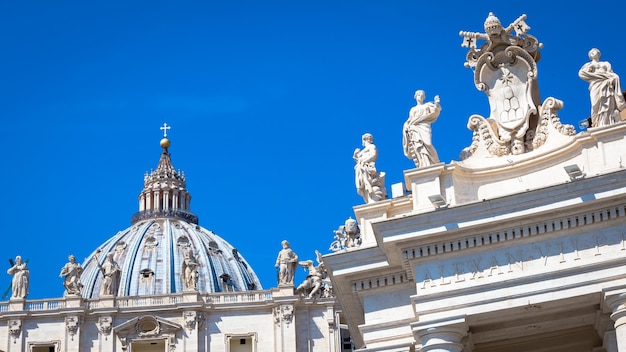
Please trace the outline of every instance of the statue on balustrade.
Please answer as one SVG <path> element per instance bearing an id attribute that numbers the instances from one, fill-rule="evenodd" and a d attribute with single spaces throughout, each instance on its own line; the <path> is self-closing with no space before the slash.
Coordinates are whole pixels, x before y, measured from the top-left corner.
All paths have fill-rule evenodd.
<path id="1" fill-rule="evenodd" d="M 68 295 L 79 295 L 83 286 L 80 281 L 80 276 L 83 271 L 83 269 L 80 264 L 76 262 L 76 259 L 74 255 L 68 255 L 68 263 L 65 264 L 61 270 L 60 277 L 64 277 L 64 281 L 65 293 Z"/>
<path id="2" fill-rule="evenodd" d="M 278 281 L 279 285 L 293 285 L 294 276 L 298 261 L 298 255 L 292 250 L 288 241 L 286 240 L 281 241 L 282 249 L 278 254 L 275 266 L 278 270 L 277 274 L 278 276 Z"/>
<path id="3" fill-rule="evenodd" d="M 8 275 L 13 275 L 11 286 L 12 284 L 12 294 L 11 299 L 25 299 L 29 293 L 29 289 L 30 273 L 26 263 L 22 261 L 22 256 L 16 256 L 14 264 L 7 271 Z"/>
<path id="4" fill-rule="evenodd" d="M 626 108 L 626 102 L 622 93 L 619 75 L 613 72 L 610 62 L 600 61 L 601 52 L 597 48 L 593 48 L 589 51 L 588 56 L 591 61 L 583 65 L 579 72 L 579 77 L 589 83 L 589 87 L 591 103 L 591 127 L 599 127 L 611 125 L 621 121 L 620 112 Z"/>
<path id="5" fill-rule="evenodd" d="M 385 183 L 385 173 L 377 171 L 375 164 L 378 157 L 378 152 L 374 142 L 373 135 L 369 133 L 365 133 L 362 137 L 362 143 L 363 149 L 356 148 L 353 154 L 353 158 L 356 163 L 355 168 L 355 182 L 358 194 L 361 195 L 366 203 L 370 203 L 382 200 L 387 198 Z"/>

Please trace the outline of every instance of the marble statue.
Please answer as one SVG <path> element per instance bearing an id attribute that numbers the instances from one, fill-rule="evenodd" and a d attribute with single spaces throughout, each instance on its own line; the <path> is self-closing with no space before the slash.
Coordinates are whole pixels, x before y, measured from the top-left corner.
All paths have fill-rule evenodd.
<path id="1" fill-rule="evenodd" d="M 299 265 L 309 272 L 303 281 L 296 289 L 295 293 L 303 294 L 310 298 L 322 295 L 322 291 L 324 280 L 327 276 L 327 272 L 324 265 L 320 252 L 316 250 L 316 254 L 318 263 L 317 267 L 314 265 L 312 260 L 308 260 L 299 262 Z"/>
<path id="2" fill-rule="evenodd" d="M 64 277 L 64 282 L 63 284 L 68 295 L 79 295 L 81 291 L 82 287 L 80 280 L 80 276 L 83 271 L 83 269 L 80 264 L 76 262 L 76 259 L 74 255 L 68 255 L 68 262 L 62 268 L 60 273 L 60 277 Z"/>
<path id="3" fill-rule="evenodd" d="M 526 15 L 520 16 L 507 27 L 503 27 L 500 20 L 491 12 L 484 23 L 485 33 L 468 32 L 462 31 L 458 34 L 463 37 L 462 46 L 469 48 L 466 58 L 465 66 L 473 69 L 474 82 L 477 89 L 486 93 L 490 107 L 490 114 L 488 118 L 475 114 L 471 116 L 468 122 L 468 128 L 474 131 L 472 146 L 464 149 L 461 159 L 466 159 L 484 148 L 487 157 L 494 156 L 517 155 L 537 149 L 546 143 L 548 136 L 553 132 L 568 136 L 576 134 L 573 126 L 561 124 L 557 112 L 563 105 L 561 101 L 549 97 L 541 104 L 537 79 L 538 75 L 537 62 L 540 58 L 539 49 L 544 46 L 533 36 L 528 34 L 530 28 L 526 23 Z M 476 43 L 481 40 L 487 41 L 478 47 Z"/>
<path id="4" fill-rule="evenodd" d="M 199 264 L 195 258 L 190 247 L 185 252 L 185 256 L 182 262 L 182 267 L 183 285 L 185 290 L 197 290 L 197 284 L 199 276 L 198 268 Z"/>
<path id="5" fill-rule="evenodd" d="M 385 172 L 377 172 L 375 165 L 378 155 L 377 149 L 373 142 L 374 142 L 373 136 L 369 133 L 365 133 L 362 137 L 362 143 L 363 149 L 356 148 L 353 154 L 353 158 L 356 163 L 355 168 L 355 182 L 358 194 L 361 195 L 366 203 L 370 203 L 382 200 L 387 198 L 386 190 L 384 185 L 385 179 Z"/>
<path id="6" fill-rule="evenodd" d="M 335 233 L 335 241 L 332 242 L 329 249 L 332 251 L 338 251 L 347 248 L 356 247 L 361 245 L 362 241 L 360 234 L 360 228 L 356 220 L 350 217 L 345 221 L 344 225 L 339 226 L 339 228 L 333 232 Z"/>
<path id="7" fill-rule="evenodd" d="M 286 240 L 281 241 L 282 249 L 278 254 L 275 266 L 278 268 L 278 281 L 279 285 L 293 285 L 294 276 L 298 261 L 298 256 L 290 247 L 290 243 Z"/>
<path id="8" fill-rule="evenodd" d="M 426 93 L 422 90 L 416 90 L 414 97 L 416 101 L 416 105 L 410 109 L 408 118 L 403 127 L 403 147 L 405 156 L 414 161 L 416 167 L 423 167 L 439 163 L 438 155 L 432 143 L 432 136 L 431 123 L 435 122 L 439 116 L 441 109 L 439 96 L 435 96 L 434 102 L 424 102 Z"/>
<path id="9" fill-rule="evenodd" d="M 29 285 L 30 273 L 26 263 L 22 261 L 22 256 L 16 256 L 14 265 L 6 271 L 9 275 L 13 275 L 12 282 L 12 294 L 11 299 L 22 299 L 26 298 L 29 292 Z"/>
<path id="10" fill-rule="evenodd" d="M 113 253 L 108 253 L 105 262 L 101 265 L 98 260 L 97 260 L 98 266 L 104 277 L 103 277 L 101 289 L 101 295 L 117 295 L 121 271 L 121 269 L 118 264 L 114 260 Z M 97 259 L 97 253 L 95 258 Z"/>
<path id="11" fill-rule="evenodd" d="M 591 103 L 591 127 L 598 127 L 607 126 L 621 121 L 620 112 L 626 108 L 626 102 L 622 93 L 619 76 L 613 72 L 610 62 L 600 61 L 601 51 L 593 47 L 589 52 L 588 56 L 591 61 L 583 65 L 578 74 L 580 78 L 589 83 L 589 87 Z"/>

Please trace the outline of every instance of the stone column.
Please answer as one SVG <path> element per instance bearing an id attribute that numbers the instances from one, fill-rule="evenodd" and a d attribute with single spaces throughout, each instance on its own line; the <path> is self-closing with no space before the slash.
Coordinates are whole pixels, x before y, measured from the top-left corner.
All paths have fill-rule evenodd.
<path id="1" fill-rule="evenodd" d="M 604 290 L 603 294 L 605 303 L 611 310 L 610 318 L 614 321 L 615 333 L 615 339 L 618 352 L 626 352 L 626 287 L 619 287 L 621 288 Z"/>
<path id="2" fill-rule="evenodd" d="M 170 208 L 169 203 L 170 205 L 170 192 L 167 190 L 166 189 L 163 193 L 163 210 L 169 210 Z"/>
<path id="3" fill-rule="evenodd" d="M 152 192 L 148 192 L 146 195 L 146 199 L 145 204 L 146 205 L 144 210 L 150 210 L 154 208 L 153 205 L 152 196 Z"/>
<path id="4" fill-rule="evenodd" d="M 420 322 L 411 324 L 413 334 L 416 340 L 421 343 L 421 347 L 420 352 L 460 352 L 465 348 L 461 341 L 467 334 L 468 327 L 464 317 L 456 317 L 448 320 L 444 320 Z M 470 352 L 467 349 L 463 352 Z"/>

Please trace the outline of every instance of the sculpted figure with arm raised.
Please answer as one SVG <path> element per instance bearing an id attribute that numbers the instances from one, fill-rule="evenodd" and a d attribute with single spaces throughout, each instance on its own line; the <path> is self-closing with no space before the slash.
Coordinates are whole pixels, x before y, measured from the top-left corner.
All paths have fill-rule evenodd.
<path id="1" fill-rule="evenodd" d="M 439 116 L 441 109 L 439 96 L 435 96 L 434 102 L 424 102 L 425 98 L 425 93 L 422 89 L 415 92 L 414 97 L 416 101 L 416 105 L 410 109 L 409 116 L 403 127 L 403 147 L 405 156 L 414 161 L 416 167 L 423 167 L 439 163 L 438 155 L 432 143 L 432 136 L 431 123 L 435 122 Z"/>

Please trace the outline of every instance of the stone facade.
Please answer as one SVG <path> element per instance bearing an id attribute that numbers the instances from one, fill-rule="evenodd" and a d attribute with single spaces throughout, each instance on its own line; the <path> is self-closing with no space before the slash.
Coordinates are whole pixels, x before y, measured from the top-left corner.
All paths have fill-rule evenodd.
<path id="1" fill-rule="evenodd" d="M 41 300 L 28 300 L 28 269 L 19 256 L 8 272 L 14 279 L 14 294 L 8 302 L 0 302 L 0 351 L 5 352 L 122 352 L 193 352 L 208 351 L 231 352 L 291 352 L 295 351 L 340 352 L 351 349 L 347 332 L 340 323 L 340 308 L 330 289 L 320 281 L 326 278 L 321 261 L 315 269 L 319 284 L 315 292 L 304 290 L 297 292 L 292 280 L 270 290 L 263 289 L 255 273 L 240 253 L 222 238 L 198 225 L 198 217 L 190 211 L 191 196 L 186 189 L 184 173 L 174 170 L 169 153 L 170 141 L 165 136 L 167 125 L 163 125 L 164 137 L 160 143 L 163 150 L 156 170 L 144 177 L 144 188 L 139 197 L 139 212 L 132 217 L 132 225 L 107 240 L 80 265 L 72 255 L 61 271 L 66 289 L 64 297 Z"/>
<path id="2" fill-rule="evenodd" d="M 243 352 L 306 351 L 341 351 L 339 321 L 335 300 L 331 298 L 307 299 L 294 295 L 292 288 L 217 294 L 201 294 L 194 292 L 156 296 L 140 296 L 119 298 L 85 299 L 77 296 L 46 300 L 12 300 L 0 305 L 0 351 L 12 351 L 46 352 L 53 351 L 141 351 L 145 352 L 162 351 L 220 351 Z"/>
<path id="3" fill-rule="evenodd" d="M 573 126 L 561 124 L 558 113 L 564 103 L 551 97 L 541 101 L 537 87 L 539 42 L 529 34 L 525 14 L 505 28 L 492 13 L 485 22 L 485 33 L 460 32 L 468 49 L 466 66 L 473 68 L 476 88 L 485 92 L 491 106 L 489 117 L 471 115 L 468 126 L 474 133 L 472 144 L 461 153 L 461 161 L 424 166 L 404 171 L 404 183 L 392 198 L 353 207 L 359 225 L 361 245 L 357 246 L 334 246 L 335 252 L 323 258 L 357 351 L 518 352 L 524 351 L 555 352 L 626 352 L 625 308 L 626 304 L 626 186 L 626 123 L 618 119 L 602 126 L 587 124 L 588 130 L 576 133 Z"/>

